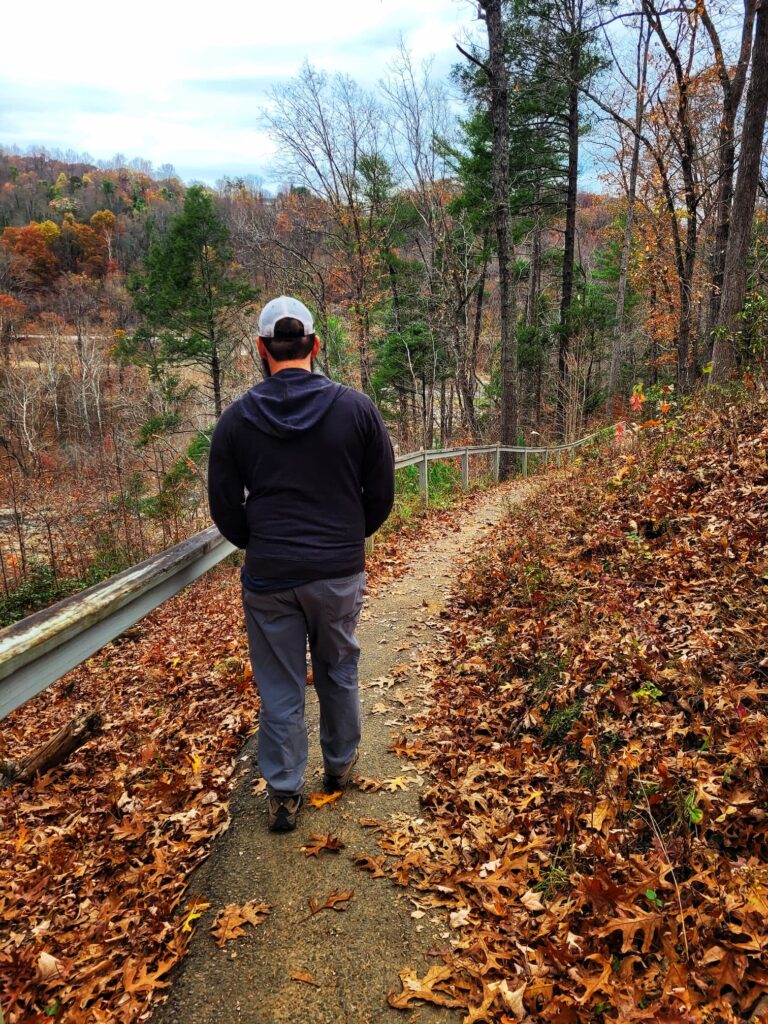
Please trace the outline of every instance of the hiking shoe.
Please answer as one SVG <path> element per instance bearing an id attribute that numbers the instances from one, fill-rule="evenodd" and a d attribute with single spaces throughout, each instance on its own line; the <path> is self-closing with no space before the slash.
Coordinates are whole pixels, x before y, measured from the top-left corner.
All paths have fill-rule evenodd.
<path id="1" fill-rule="evenodd" d="M 288 832 L 295 829 L 298 815 L 303 803 L 303 798 L 300 794 L 292 797 L 284 796 L 270 797 L 268 803 L 268 829 L 273 832 Z"/>
<path id="2" fill-rule="evenodd" d="M 331 794 L 336 792 L 345 790 L 349 785 L 353 769 L 359 758 L 359 750 L 350 763 L 344 768 L 340 774 L 336 775 L 330 773 L 326 770 L 323 777 L 323 789 L 326 794 Z"/>

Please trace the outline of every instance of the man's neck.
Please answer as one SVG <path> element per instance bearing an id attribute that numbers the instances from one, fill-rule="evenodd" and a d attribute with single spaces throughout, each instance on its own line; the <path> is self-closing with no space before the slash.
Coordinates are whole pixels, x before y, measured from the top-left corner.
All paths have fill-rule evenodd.
<path id="1" fill-rule="evenodd" d="M 308 372 L 312 372 L 311 359 L 295 360 L 279 361 L 269 360 L 270 371 L 272 376 L 286 369 L 300 369 Z"/>

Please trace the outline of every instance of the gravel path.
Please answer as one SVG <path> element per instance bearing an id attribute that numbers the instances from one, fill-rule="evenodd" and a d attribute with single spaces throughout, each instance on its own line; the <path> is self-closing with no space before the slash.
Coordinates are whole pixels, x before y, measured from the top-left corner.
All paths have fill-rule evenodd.
<path id="1" fill-rule="evenodd" d="M 387 585 L 365 604 L 358 633 L 362 645 L 361 674 L 364 723 L 358 772 L 369 779 L 406 779 L 406 790 L 366 792 L 351 788 L 337 804 L 316 809 L 306 806 L 295 833 L 271 835 L 266 828 L 265 796 L 251 792 L 258 780 L 253 739 L 242 752 L 243 775 L 231 798 L 232 824 L 195 876 L 189 891 L 211 905 L 200 921 L 188 955 L 177 970 L 168 1001 L 155 1012 L 152 1024 L 373 1024 L 459 1022 L 459 1012 L 426 1006 L 408 1014 L 387 1007 L 387 991 L 400 991 L 399 970 L 410 965 L 421 975 L 438 960 L 426 957 L 427 951 L 445 944 L 445 922 L 434 916 L 411 918 L 412 906 L 402 890 L 383 878 L 373 878 L 352 863 L 359 854 L 379 855 L 375 832 L 360 825 L 360 817 L 384 819 L 393 814 L 418 818 L 420 780 L 414 768 L 387 750 L 404 717 L 419 713 L 425 701 L 411 664 L 437 636 L 438 615 L 467 556 L 509 506 L 525 498 L 527 487 L 517 484 L 490 490 L 473 508 L 460 514 L 456 528 L 416 546 L 407 575 Z M 219 949 L 209 931 L 214 915 L 224 904 L 267 901 L 273 908 L 265 923 Z M 310 689 L 307 712 L 311 740 L 307 792 L 319 790 L 321 758 L 317 741 L 317 703 Z M 346 844 L 342 853 L 307 857 L 299 849 L 311 833 L 333 834 Z M 307 902 L 346 888 L 355 891 L 344 912 L 323 911 L 310 917 Z M 317 985 L 291 979 L 294 972 L 306 972 Z"/>

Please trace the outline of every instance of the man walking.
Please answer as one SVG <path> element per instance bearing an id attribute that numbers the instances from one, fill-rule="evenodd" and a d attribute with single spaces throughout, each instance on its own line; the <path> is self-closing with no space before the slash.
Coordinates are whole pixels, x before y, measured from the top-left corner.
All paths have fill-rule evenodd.
<path id="1" fill-rule="evenodd" d="M 258 744 L 259 769 L 267 784 L 270 830 L 292 831 L 301 805 L 307 754 L 307 732 L 304 720 L 307 638 L 309 642 L 314 682 L 320 706 L 320 741 L 323 755 L 325 792 L 346 788 L 356 760 L 361 731 L 357 670 L 360 649 L 354 634 L 364 594 L 364 539 L 382 524 L 391 510 L 394 493 L 394 458 L 391 443 L 377 408 L 365 395 L 312 372 L 312 361 L 321 347 L 308 309 L 295 298 L 280 296 L 267 304 L 260 315 L 258 349 L 267 377 L 224 411 L 213 434 L 209 465 L 209 501 L 212 518 L 225 538 L 247 551 L 242 572 L 243 599 L 251 663 L 261 702 Z"/>

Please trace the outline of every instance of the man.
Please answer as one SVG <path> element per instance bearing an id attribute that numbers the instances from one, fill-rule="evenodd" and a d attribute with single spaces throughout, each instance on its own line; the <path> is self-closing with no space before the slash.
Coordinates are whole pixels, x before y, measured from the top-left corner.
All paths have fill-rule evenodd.
<path id="1" fill-rule="evenodd" d="M 301 805 L 307 754 L 307 732 L 304 720 L 307 638 L 309 642 L 315 688 L 320 702 L 320 741 L 323 755 L 325 792 L 346 788 L 357 756 L 361 730 L 357 672 L 360 648 L 354 636 L 364 594 L 364 539 L 382 524 L 391 510 L 394 493 L 394 458 L 391 443 L 377 408 L 365 395 L 312 372 L 312 360 L 321 348 L 309 310 L 298 300 L 283 295 L 265 305 L 259 320 L 258 349 L 267 377 L 224 411 L 212 437 L 209 466 L 209 501 L 212 518 L 224 536 L 247 553 L 242 573 L 243 599 L 251 663 L 261 702 L 258 747 L 259 768 L 267 784 L 270 831 L 294 830 Z"/>

